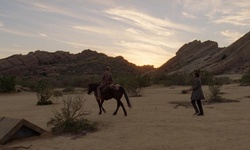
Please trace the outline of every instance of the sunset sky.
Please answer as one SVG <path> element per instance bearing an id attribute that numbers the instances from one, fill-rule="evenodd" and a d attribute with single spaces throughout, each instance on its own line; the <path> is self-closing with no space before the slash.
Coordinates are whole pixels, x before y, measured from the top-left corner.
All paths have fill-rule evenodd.
<path id="1" fill-rule="evenodd" d="M 233 42 L 245 34 L 250 31 L 250 0 L 146 0 L 0 0 L 0 59 L 16 54 L 21 54 L 25 55 L 32 51 L 41 50 L 52 52 L 60 50 L 69 52 L 74 54 L 79 53 L 83 50 L 90 49 L 113 57 L 118 56 L 122 56 L 128 61 L 137 65 L 153 65 L 158 68 L 169 59 L 174 56 L 178 49 L 183 45 L 196 39 L 202 41 L 210 40 L 218 42 L 220 47 L 228 46 Z"/>

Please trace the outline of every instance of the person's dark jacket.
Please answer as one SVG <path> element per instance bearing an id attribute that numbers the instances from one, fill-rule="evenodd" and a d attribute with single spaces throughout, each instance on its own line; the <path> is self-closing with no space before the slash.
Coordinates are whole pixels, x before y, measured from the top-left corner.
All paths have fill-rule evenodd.
<path id="1" fill-rule="evenodd" d="M 195 78 L 192 88 L 192 91 L 191 100 L 198 100 L 205 99 L 204 94 L 203 96 L 202 86 L 201 88 L 202 84 L 200 78 Z"/>

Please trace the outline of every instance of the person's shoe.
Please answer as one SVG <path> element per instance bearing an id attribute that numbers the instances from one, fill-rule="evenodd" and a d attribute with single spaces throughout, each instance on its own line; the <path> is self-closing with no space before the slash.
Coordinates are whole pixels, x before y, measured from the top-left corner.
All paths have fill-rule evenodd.
<path id="1" fill-rule="evenodd" d="M 204 114 L 202 113 L 198 113 L 197 116 L 204 116 Z"/>
<path id="2" fill-rule="evenodd" d="M 193 114 L 194 116 L 200 114 L 196 112 L 196 113 Z"/>

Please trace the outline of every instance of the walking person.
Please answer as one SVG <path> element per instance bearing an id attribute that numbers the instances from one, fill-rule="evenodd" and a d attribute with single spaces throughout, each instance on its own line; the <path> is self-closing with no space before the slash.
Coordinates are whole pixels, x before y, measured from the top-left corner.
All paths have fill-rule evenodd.
<path id="1" fill-rule="evenodd" d="M 205 99 L 204 95 L 203 95 L 201 79 L 200 78 L 200 74 L 197 72 L 195 72 L 194 75 L 194 81 L 192 87 L 190 89 L 184 90 L 187 92 L 192 91 L 191 98 L 191 102 L 193 107 L 195 111 L 194 115 L 200 116 L 204 116 L 204 114 L 201 102 L 202 99 Z"/>

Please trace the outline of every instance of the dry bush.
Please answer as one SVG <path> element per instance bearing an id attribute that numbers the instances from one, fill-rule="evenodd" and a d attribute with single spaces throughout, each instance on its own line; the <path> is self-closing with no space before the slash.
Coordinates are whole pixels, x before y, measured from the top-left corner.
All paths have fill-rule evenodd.
<path id="1" fill-rule="evenodd" d="M 63 92 L 58 90 L 53 90 L 52 95 L 57 98 L 60 97 L 64 96 L 63 95 Z"/>
<path id="2" fill-rule="evenodd" d="M 224 99 L 220 96 L 220 93 L 222 86 L 221 84 L 213 84 L 209 85 L 209 92 L 210 90 L 209 100 L 212 102 L 220 102 Z"/>
<path id="3" fill-rule="evenodd" d="M 16 82 L 16 77 L 12 76 L 5 76 L 1 77 L 0 75 L 0 93 L 6 93 L 14 91 L 15 86 Z"/>
<path id="4" fill-rule="evenodd" d="M 242 76 L 240 80 L 240 85 L 245 86 L 249 86 L 250 84 L 250 73 L 247 73 L 243 75 Z"/>
<path id="5" fill-rule="evenodd" d="M 127 91 L 129 95 L 129 96 L 133 97 L 137 97 L 142 96 L 141 93 L 142 89 L 146 87 L 151 85 L 150 81 L 150 77 L 145 75 L 143 76 L 127 76 L 121 77 L 118 79 L 116 81 L 123 86 L 124 86 Z"/>
<path id="6" fill-rule="evenodd" d="M 37 92 L 37 96 L 38 100 L 37 105 L 45 105 L 52 104 L 52 101 L 50 99 L 53 94 L 52 92 L 52 88 L 48 81 L 46 80 L 40 80 L 37 85 L 36 90 Z"/>
<path id="7" fill-rule="evenodd" d="M 83 117 L 83 116 L 90 115 L 92 111 L 88 110 L 89 111 L 84 110 L 84 105 L 86 100 L 84 99 L 82 94 L 79 94 L 75 95 L 67 95 L 67 100 L 63 99 L 64 108 L 61 108 L 61 112 L 59 112 L 55 110 L 54 113 L 54 117 L 50 119 L 47 123 L 48 126 L 52 126 L 52 133 L 56 134 L 67 133 L 79 133 L 83 131 L 92 131 L 97 129 L 97 124 L 96 122 L 92 122 L 84 118 Z"/>

